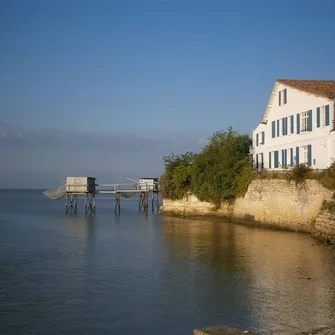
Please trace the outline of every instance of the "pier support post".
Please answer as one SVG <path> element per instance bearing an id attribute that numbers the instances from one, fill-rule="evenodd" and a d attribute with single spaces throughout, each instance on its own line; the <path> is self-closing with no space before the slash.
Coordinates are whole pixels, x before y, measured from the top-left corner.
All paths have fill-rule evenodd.
<path id="1" fill-rule="evenodd" d="M 87 193 L 85 196 L 85 215 L 91 214 L 95 214 L 96 212 L 96 206 L 95 193 Z"/>
<path id="2" fill-rule="evenodd" d="M 69 213 L 77 214 L 77 194 L 66 193 L 66 203 L 65 214 L 67 215 Z"/>
<path id="3" fill-rule="evenodd" d="M 148 193 L 146 190 L 145 192 L 141 192 L 139 198 L 139 211 L 147 211 L 148 209 Z"/>
<path id="4" fill-rule="evenodd" d="M 119 192 L 115 192 L 115 205 L 114 210 L 115 214 L 120 214 L 120 194 Z"/>
<path id="5" fill-rule="evenodd" d="M 155 210 L 159 211 L 160 205 L 160 196 L 158 191 L 153 191 L 152 200 L 152 212 L 156 211 Z"/>

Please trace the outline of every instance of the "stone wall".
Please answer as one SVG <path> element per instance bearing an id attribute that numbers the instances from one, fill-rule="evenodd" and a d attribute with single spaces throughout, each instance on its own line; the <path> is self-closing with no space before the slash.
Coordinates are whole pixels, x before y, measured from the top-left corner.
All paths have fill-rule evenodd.
<path id="1" fill-rule="evenodd" d="M 239 198 L 232 204 L 223 203 L 219 209 L 208 203 L 199 201 L 194 195 L 190 195 L 179 201 L 164 200 L 161 213 L 185 215 L 216 215 L 229 216 L 233 219 L 237 219 L 266 225 L 270 224 L 292 230 L 310 232 L 314 232 L 316 222 L 319 222 L 317 227 L 325 227 L 321 218 L 317 221 L 317 218 L 321 210 L 323 201 L 331 198 L 332 192 L 324 187 L 316 180 L 310 180 L 298 185 L 294 182 L 288 182 L 287 180 L 265 179 L 254 180 L 250 185 L 247 192 L 243 198 Z M 334 226 L 329 228 L 332 232 Z"/>
<path id="2" fill-rule="evenodd" d="M 316 220 L 315 225 L 315 230 L 314 228 L 313 235 L 317 238 L 332 244 L 335 244 L 335 216 L 334 214 L 330 214 L 327 210 L 322 210 L 324 211 L 321 211 Z"/>
<path id="3" fill-rule="evenodd" d="M 262 223 L 273 224 L 294 230 L 310 232 L 313 230 L 315 221 L 322 206 L 323 200 L 331 198 L 332 192 L 324 188 L 317 180 L 307 180 L 305 183 L 299 184 L 285 180 L 263 180 L 256 180 L 251 183 L 244 198 L 237 199 L 234 206 L 234 217 L 239 218 L 247 218 Z"/>

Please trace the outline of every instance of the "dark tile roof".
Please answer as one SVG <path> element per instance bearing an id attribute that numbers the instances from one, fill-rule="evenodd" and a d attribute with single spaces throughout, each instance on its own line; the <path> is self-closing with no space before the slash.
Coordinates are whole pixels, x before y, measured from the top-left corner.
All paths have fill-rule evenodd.
<path id="1" fill-rule="evenodd" d="M 335 80 L 298 80 L 282 79 L 278 79 L 276 82 L 280 83 L 299 90 L 312 94 L 322 97 L 325 97 L 331 99 L 335 99 Z"/>

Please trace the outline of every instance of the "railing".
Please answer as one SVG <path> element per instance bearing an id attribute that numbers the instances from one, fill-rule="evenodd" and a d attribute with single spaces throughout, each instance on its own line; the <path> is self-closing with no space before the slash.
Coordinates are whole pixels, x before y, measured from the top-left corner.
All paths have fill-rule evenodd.
<path id="1" fill-rule="evenodd" d="M 128 192 L 137 192 L 144 191 L 142 192 L 155 191 L 160 191 L 159 182 L 154 182 L 152 183 L 132 183 L 98 184 L 65 184 L 66 188 L 66 192 L 71 193 L 78 193 L 97 192 L 102 193 L 123 192 L 121 191 Z"/>
<path id="2" fill-rule="evenodd" d="M 262 174 L 263 173 L 274 173 L 278 174 L 283 173 L 281 174 L 290 173 L 292 172 L 292 167 L 285 168 L 271 169 L 260 168 L 258 169 L 255 167 L 254 169 L 258 171 L 258 173 Z M 315 169 L 311 168 L 311 172 L 314 173 L 321 173 L 324 171 L 326 171 L 326 169 Z"/>

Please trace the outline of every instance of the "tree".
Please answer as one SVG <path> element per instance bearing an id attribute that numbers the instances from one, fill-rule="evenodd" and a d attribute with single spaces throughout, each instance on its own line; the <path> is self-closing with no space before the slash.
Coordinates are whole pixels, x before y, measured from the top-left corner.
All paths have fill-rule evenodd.
<path id="1" fill-rule="evenodd" d="M 214 204 L 218 205 L 225 200 L 230 200 L 242 195 L 246 192 L 248 186 L 256 174 L 252 169 L 252 164 L 250 160 L 249 149 L 251 142 L 251 138 L 246 134 L 239 134 L 230 127 L 226 130 L 216 132 L 209 138 L 209 142 L 200 153 L 196 154 L 189 152 L 179 155 L 171 154 L 163 158 L 165 166 L 165 172 L 161 178 L 161 188 L 163 197 L 167 197 L 171 199 L 180 199 L 188 192 L 193 192 L 201 201 L 208 201 Z"/>

